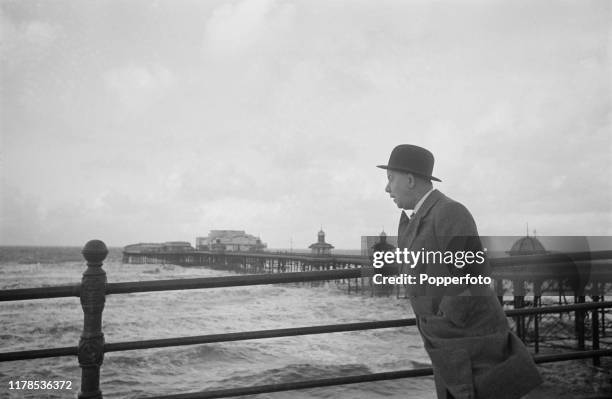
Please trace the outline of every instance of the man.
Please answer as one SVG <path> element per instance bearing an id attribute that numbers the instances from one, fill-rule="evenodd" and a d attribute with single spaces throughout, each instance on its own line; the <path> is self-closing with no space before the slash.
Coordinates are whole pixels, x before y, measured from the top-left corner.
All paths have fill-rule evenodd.
<path id="1" fill-rule="evenodd" d="M 519 399 L 542 382 L 531 356 L 520 340 L 510 331 L 504 312 L 490 287 L 483 285 L 458 284 L 444 287 L 433 284 L 414 284 L 407 287 L 418 328 L 432 362 L 438 399 Z M 482 248 L 474 220 L 466 208 L 433 188 L 432 180 L 441 181 L 433 175 L 434 157 L 428 150 L 414 145 L 399 145 L 392 151 L 388 164 L 377 166 L 387 170 L 388 183 L 385 189 L 400 209 L 413 211 L 410 217 L 402 211 L 398 232 L 398 248 L 411 251 L 479 252 Z M 425 274 L 438 277 L 450 277 L 470 274 L 475 275 L 486 273 L 488 267 L 486 262 L 479 264 L 475 263 L 461 268 L 438 260 L 434 262 L 403 266 L 402 272 L 416 275 Z"/>

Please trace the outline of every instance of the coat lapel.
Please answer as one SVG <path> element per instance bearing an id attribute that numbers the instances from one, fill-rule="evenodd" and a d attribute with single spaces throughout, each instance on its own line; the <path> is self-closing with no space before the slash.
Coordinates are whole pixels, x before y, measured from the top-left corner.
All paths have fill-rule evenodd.
<path id="1" fill-rule="evenodd" d="M 418 211 L 406 226 L 403 228 L 400 222 L 399 232 L 398 236 L 400 240 L 399 244 L 403 248 L 410 248 L 418 232 L 423 219 L 425 218 L 432 208 L 443 196 L 443 194 L 437 190 L 434 190 L 427 198 Z"/>

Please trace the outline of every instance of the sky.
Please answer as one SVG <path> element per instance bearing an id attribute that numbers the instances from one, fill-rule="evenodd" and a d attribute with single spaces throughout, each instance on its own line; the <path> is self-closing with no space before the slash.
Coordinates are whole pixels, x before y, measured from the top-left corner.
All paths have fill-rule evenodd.
<path id="1" fill-rule="evenodd" d="M 316 240 L 316 232 L 323 226 L 327 240 L 338 248 L 359 248 L 361 235 L 395 234 L 400 212 L 385 192 L 386 174 L 374 165 L 385 164 L 394 145 L 408 143 L 427 147 L 437 158 L 433 174 L 443 180 L 434 187 L 468 207 L 483 235 L 524 235 L 527 225 L 539 235 L 612 235 L 612 131 L 611 104 L 612 4 L 608 1 L 358 1 L 288 0 L 177 1 L 0 1 L 0 245 L 82 245 L 94 237 L 116 247 L 138 242 L 191 241 L 213 229 L 239 229 L 258 236 L 272 248 L 304 248 Z"/>

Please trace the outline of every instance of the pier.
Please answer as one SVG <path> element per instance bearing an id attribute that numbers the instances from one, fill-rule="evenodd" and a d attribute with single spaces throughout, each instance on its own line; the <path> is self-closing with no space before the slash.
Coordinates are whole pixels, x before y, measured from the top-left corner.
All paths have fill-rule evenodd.
<path id="1" fill-rule="evenodd" d="M 232 271 L 244 274 L 261 274 L 303 272 L 336 270 L 365 268 L 371 265 L 370 260 L 366 257 L 351 255 L 316 255 L 284 252 L 241 252 L 235 251 L 217 252 L 213 251 L 167 252 L 141 252 L 123 251 L 123 263 L 130 264 L 173 264 L 187 267 L 202 266 Z M 360 276 L 349 279 L 340 279 L 337 283 L 346 284 L 348 292 L 359 292 L 369 287 L 368 279 Z"/>
<path id="2" fill-rule="evenodd" d="M 130 264 L 173 264 L 183 266 L 210 266 L 222 268 L 236 268 L 241 270 L 268 273 L 343 269 L 367 266 L 371 264 L 370 260 L 366 257 L 351 255 L 316 255 L 282 252 L 240 252 L 236 251 L 218 252 L 211 251 L 151 252 L 139 252 L 123 251 L 123 263 Z"/>

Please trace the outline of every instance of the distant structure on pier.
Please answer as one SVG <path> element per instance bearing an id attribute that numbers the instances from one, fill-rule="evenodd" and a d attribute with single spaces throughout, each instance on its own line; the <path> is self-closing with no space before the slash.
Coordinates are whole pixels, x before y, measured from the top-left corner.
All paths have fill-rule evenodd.
<path id="1" fill-rule="evenodd" d="M 318 233 L 317 237 L 317 241 L 309 246 L 313 255 L 331 255 L 331 250 L 335 247 L 330 244 L 325 242 L 325 232 L 321 229 Z"/>
<path id="2" fill-rule="evenodd" d="M 222 252 L 226 251 L 235 252 L 262 252 L 267 246 L 267 244 L 263 243 L 260 238 L 247 233 L 243 230 L 211 230 L 207 237 L 196 237 L 196 249 L 200 251 L 207 251 Z"/>
<path id="3" fill-rule="evenodd" d="M 380 252 L 393 251 L 397 248 L 395 246 L 387 242 L 387 236 L 385 232 L 386 231 L 382 231 L 379 236 L 379 241 L 375 244 L 372 247 L 372 251 L 375 252 Z"/>
<path id="4" fill-rule="evenodd" d="M 181 241 L 168 241 L 170 242 L 158 243 L 143 243 L 131 244 L 124 247 L 124 251 L 135 253 L 141 253 L 148 252 L 146 253 L 157 252 L 190 252 L 195 250 L 189 242 Z"/>
<path id="5" fill-rule="evenodd" d="M 527 234 L 526 236 L 519 239 L 512 245 L 511 249 L 507 252 L 510 256 L 527 255 L 543 255 L 549 253 L 541 243 L 535 236 L 530 236 Z"/>
<path id="6" fill-rule="evenodd" d="M 373 251 L 379 251 L 394 250 L 397 246 L 397 236 L 389 236 L 383 231 L 377 236 L 361 236 L 361 256 L 368 257 L 372 256 Z M 389 246 L 388 248 L 376 245 L 382 243 Z"/>

